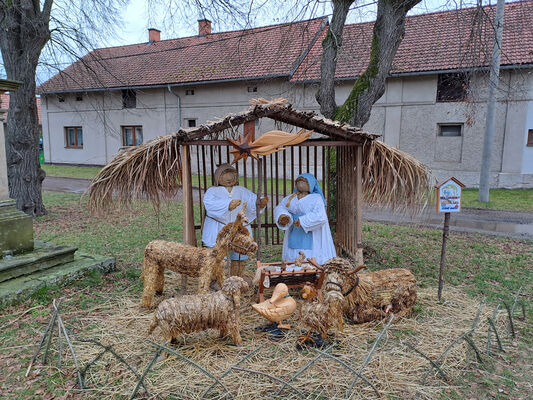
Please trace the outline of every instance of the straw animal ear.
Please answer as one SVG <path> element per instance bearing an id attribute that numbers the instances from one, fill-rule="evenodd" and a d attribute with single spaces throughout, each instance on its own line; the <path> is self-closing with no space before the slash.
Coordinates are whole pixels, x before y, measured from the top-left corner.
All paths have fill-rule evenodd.
<path id="1" fill-rule="evenodd" d="M 355 274 L 361 270 L 367 267 L 366 265 L 361 265 L 355 268 L 355 269 L 348 272 L 347 275 L 351 275 Z"/>
<path id="2" fill-rule="evenodd" d="M 244 224 L 247 220 L 246 216 L 247 202 L 245 202 L 247 201 L 243 202 L 242 208 L 237 215 L 236 219 L 235 220 L 235 226 L 241 225 L 245 225 Z"/>

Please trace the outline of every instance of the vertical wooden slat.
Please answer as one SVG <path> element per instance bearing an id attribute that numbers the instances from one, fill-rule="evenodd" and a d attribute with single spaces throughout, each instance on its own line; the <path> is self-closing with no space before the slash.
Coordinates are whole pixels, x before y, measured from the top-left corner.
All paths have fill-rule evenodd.
<path id="1" fill-rule="evenodd" d="M 291 161 L 290 165 L 291 171 L 291 191 L 294 186 L 295 175 L 295 171 L 294 154 L 294 148 L 295 147 L 291 146 Z"/>
<path id="2" fill-rule="evenodd" d="M 194 215 L 193 202 L 192 187 L 191 164 L 190 149 L 188 145 L 184 145 L 181 147 L 182 153 L 182 185 L 183 207 L 183 219 L 184 241 L 188 245 L 196 246 L 196 238 L 194 224 Z"/>
<path id="3" fill-rule="evenodd" d="M 215 185 L 214 178 L 214 173 L 215 169 L 214 164 L 214 146 L 209 146 L 210 156 L 210 163 L 211 171 L 212 183 L 213 187 Z"/>
<path id="4" fill-rule="evenodd" d="M 307 157 L 306 155 L 307 160 L 306 165 L 306 173 L 310 173 L 310 146 L 306 146 L 307 152 Z M 315 177 L 316 179 L 316 176 Z"/>
<path id="5" fill-rule="evenodd" d="M 318 180 L 317 171 L 318 173 L 318 156 L 317 158 L 318 151 L 318 147 L 316 146 L 314 146 L 314 175 L 317 180 Z"/>
<path id="6" fill-rule="evenodd" d="M 267 194 L 267 169 L 268 171 L 267 159 L 266 157 L 262 157 L 262 162 L 263 166 L 262 170 L 263 188 L 263 193 Z M 268 223 L 269 217 L 268 207 L 266 207 L 264 213 L 264 217 L 265 223 Z M 268 227 L 265 227 L 264 230 L 265 239 L 265 243 L 268 244 L 269 239 L 268 232 Z"/>
<path id="7" fill-rule="evenodd" d="M 299 157 L 298 163 L 299 167 L 298 171 L 298 175 L 302 174 L 302 148 L 300 145 L 298 148 L 298 159 Z"/>
<path id="8" fill-rule="evenodd" d="M 356 150 L 356 169 L 355 173 L 356 177 L 355 187 L 356 191 L 356 230 L 355 228 L 356 236 L 356 246 L 358 251 L 363 248 L 362 239 L 362 208 L 363 196 L 362 171 L 363 165 L 362 161 L 363 157 L 363 148 L 359 145 Z"/>
<path id="9" fill-rule="evenodd" d="M 282 151 L 283 161 L 283 197 L 285 197 L 287 195 L 286 190 L 287 192 L 286 186 L 286 182 L 287 178 L 286 171 L 287 158 L 288 154 L 284 151 L 283 153 Z M 281 200 L 277 200 L 278 203 Z"/>
<path id="10" fill-rule="evenodd" d="M 200 167 L 200 146 L 197 145 L 196 148 L 197 173 L 198 189 L 199 200 L 200 206 L 200 219 L 201 223 L 203 223 L 204 217 L 204 211 L 202 199 L 202 192 L 201 177 L 203 173 L 203 172 Z"/>
<path id="11" fill-rule="evenodd" d="M 270 190 L 271 196 L 274 192 L 274 172 L 273 159 L 274 159 L 272 154 L 270 154 Z M 274 207 L 273 202 L 270 202 L 269 206 L 270 206 L 271 213 L 270 218 L 271 216 L 272 221 L 266 221 L 269 222 L 273 222 L 273 213 Z M 274 242 L 274 228 L 272 225 L 271 230 L 271 238 L 272 244 L 276 244 Z M 265 190 L 265 194 L 267 193 Z"/>
<path id="12" fill-rule="evenodd" d="M 202 170 L 201 175 L 203 175 L 204 186 L 203 184 L 204 191 L 205 190 L 207 190 L 207 172 L 205 156 L 205 146 L 203 145 L 201 146 L 202 152 Z"/>
<path id="13" fill-rule="evenodd" d="M 279 156 L 277 151 L 275 154 L 275 201 L 276 205 L 279 201 Z M 280 244 L 279 229 L 275 228 L 272 229 L 275 229 L 276 235 L 276 243 L 274 244 Z M 272 207 L 274 207 L 274 199 L 272 199 L 274 195 L 272 192 L 271 200 Z M 273 223 L 275 223 L 274 218 L 274 214 L 272 210 L 272 217 Z"/>
<path id="14" fill-rule="evenodd" d="M 325 149 L 326 149 L 323 145 L 321 148 L 321 153 L 322 173 L 322 186 L 324 194 L 326 200 L 326 204 L 328 203 L 329 199 L 329 194 L 327 189 L 326 174 L 326 166 Z M 327 215 L 327 211 L 326 209 L 326 213 Z"/>

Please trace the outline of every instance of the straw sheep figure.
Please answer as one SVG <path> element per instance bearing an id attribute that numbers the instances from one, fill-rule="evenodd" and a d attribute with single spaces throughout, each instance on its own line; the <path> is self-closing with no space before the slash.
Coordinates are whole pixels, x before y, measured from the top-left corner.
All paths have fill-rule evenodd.
<path id="1" fill-rule="evenodd" d="M 387 269 L 374 272 L 356 273 L 365 266 L 354 269 L 348 260 L 336 257 L 326 262 L 323 267 L 328 271 L 326 282 L 331 282 L 333 276 L 341 278 L 336 284 L 341 288 L 344 296 L 343 305 L 344 316 L 354 323 L 362 323 L 385 318 L 389 313 L 393 313 L 399 318 L 408 314 L 417 299 L 416 284 L 416 278 L 408 269 Z"/>
<path id="2" fill-rule="evenodd" d="M 221 288 L 223 283 L 225 258 L 230 250 L 254 256 L 257 249 L 257 244 L 250 235 L 245 225 L 248 221 L 245 216 L 246 203 L 238 214 L 235 221 L 227 224 L 218 234 L 216 245 L 212 248 L 199 248 L 181 243 L 156 240 L 149 243 L 145 249 L 141 278 L 145 280 L 142 297 L 142 307 L 151 308 L 154 294 L 162 294 L 164 287 L 164 270 L 168 269 L 188 276 L 199 277 L 198 284 L 198 293 L 207 293 L 213 280 L 217 281 Z"/>
<path id="3" fill-rule="evenodd" d="M 237 276 L 232 276 L 225 280 L 221 290 L 214 293 L 182 296 L 165 300 L 161 302 L 155 311 L 153 321 L 147 333 L 151 334 L 158 325 L 166 339 L 174 343 L 180 334 L 195 332 L 211 329 L 219 329 L 221 339 L 229 333 L 235 345 L 239 345 L 243 342 L 240 333 L 240 302 L 241 294 L 245 293 L 249 287 L 245 280 Z"/>

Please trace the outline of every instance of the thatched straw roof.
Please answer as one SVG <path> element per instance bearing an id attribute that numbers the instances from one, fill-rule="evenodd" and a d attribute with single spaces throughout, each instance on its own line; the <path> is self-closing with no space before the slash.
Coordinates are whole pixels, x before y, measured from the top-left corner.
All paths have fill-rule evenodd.
<path id="1" fill-rule="evenodd" d="M 365 200 L 375 203 L 413 205 L 419 202 L 431 186 L 427 168 L 411 156 L 376 140 L 380 135 L 366 133 L 362 129 L 321 117 L 311 111 L 296 111 L 284 98 L 271 101 L 257 99 L 251 101 L 251 107 L 246 111 L 230 114 L 220 120 L 189 129 L 181 129 L 169 135 L 160 137 L 143 144 L 121 152 L 95 177 L 89 189 L 89 207 L 93 210 L 102 209 L 110 205 L 114 197 L 120 203 L 126 203 L 135 198 L 143 198 L 152 201 L 157 208 L 162 199 L 169 199 L 176 195 L 181 182 L 181 162 L 180 145 L 202 139 L 216 139 L 222 132 L 231 131 L 246 122 L 266 117 L 279 122 L 310 130 L 330 137 L 335 140 L 350 141 L 364 146 L 364 182 Z"/>

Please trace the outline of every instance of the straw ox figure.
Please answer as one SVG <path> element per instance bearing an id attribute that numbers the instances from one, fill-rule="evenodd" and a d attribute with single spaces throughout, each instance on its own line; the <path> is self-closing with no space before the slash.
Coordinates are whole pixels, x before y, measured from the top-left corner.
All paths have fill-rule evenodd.
<path id="1" fill-rule="evenodd" d="M 221 337 L 230 334 L 235 345 L 239 345 L 243 342 L 240 333 L 240 296 L 247 291 L 249 286 L 241 277 L 233 276 L 225 280 L 221 290 L 214 293 L 182 296 L 165 300 L 161 302 L 155 311 L 153 321 L 148 331 L 149 335 L 159 326 L 165 338 L 175 345 L 177 337 L 181 334 L 202 331 L 209 329 L 218 329 Z"/>
<path id="2" fill-rule="evenodd" d="M 198 284 L 198 293 L 205 293 L 209 291 L 210 283 L 215 279 L 221 288 L 224 280 L 224 272 L 225 258 L 230 250 L 251 256 L 255 255 L 257 248 L 257 244 L 253 239 L 245 226 L 249 222 L 245 216 L 246 208 L 246 201 L 234 222 L 228 223 L 218 234 L 216 244 L 213 248 L 200 248 L 180 243 L 157 240 L 149 243 L 145 249 L 141 278 L 145 280 L 142 297 L 142 307 L 151 308 L 154 294 L 162 294 L 164 287 L 164 270 L 168 269 L 188 276 L 199 277 Z"/>
<path id="3" fill-rule="evenodd" d="M 416 278 L 408 269 L 389 269 L 372 272 L 357 273 L 366 266 L 360 266 L 354 269 L 348 260 L 336 257 L 325 263 L 323 267 L 327 270 L 326 291 L 329 286 L 335 285 L 341 290 L 343 297 L 343 308 L 344 316 L 354 323 L 362 323 L 382 319 L 390 313 L 394 313 L 396 317 L 403 317 L 409 313 L 417 298 L 416 287 Z"/>

